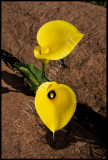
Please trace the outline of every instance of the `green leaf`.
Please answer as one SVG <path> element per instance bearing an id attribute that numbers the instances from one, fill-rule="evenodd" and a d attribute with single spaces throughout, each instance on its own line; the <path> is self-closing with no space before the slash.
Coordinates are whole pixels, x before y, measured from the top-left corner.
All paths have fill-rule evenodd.
<path id="1" fill-rule="evenodd" d="M 37 68 L 32 64 L 17 63 L 14 63 L 14 66 L 24 73 L 27 77 L 29 80 L 30 89 L 34 91 L 36 91 L 37 87 L 41 84 L 47 80 L 43 79 L 43 72 Z"/>

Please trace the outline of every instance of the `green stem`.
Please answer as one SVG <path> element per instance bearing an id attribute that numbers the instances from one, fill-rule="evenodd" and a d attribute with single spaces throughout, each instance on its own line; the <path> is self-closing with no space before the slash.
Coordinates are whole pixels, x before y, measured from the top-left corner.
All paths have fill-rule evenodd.
<path id="1" fill-rule="evenodd" d="M 43 79 L 46 81 L 50 81 L 46 76 L 46 64 L 43 64 L 43 71 L 42 69 L 43 75 Z"/>
<path id="2" fill-rule="evenodd" d="M 43 72 L 46 77 L 46 64 L 43 64 Z"/>

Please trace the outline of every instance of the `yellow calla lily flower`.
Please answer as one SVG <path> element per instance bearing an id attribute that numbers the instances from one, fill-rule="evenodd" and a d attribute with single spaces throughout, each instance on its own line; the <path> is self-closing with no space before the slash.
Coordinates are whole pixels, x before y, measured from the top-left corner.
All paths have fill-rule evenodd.
<path id="1" fill-rule="evenodd" d="M 75 111 L 76 107 L 76 98 L 75 94 L 71 88 L 66 85 L 62 84 L 57 84 L 57 83 L 53 81 L 51 82 L 46 82 L 41 84 L 38 89 L 35 98 L 35 107 L 37 112 L 41 119 L 44 123 L 53 133 L 54 135 L 55 131 L 56 131 L 63 128 L 71 119 Z"/>
<path id="2" fill-rule="evenodd" d="M 50 61 L 48 60 L 56 60 L 61 59 L 65 57 L 69 54 L 71 53 L 71 52 L 76 46 L 83 37 L 85 34 L 80 33 L 75 26 L 65 21 L 61 20 L 56 20 L 48 22 L 42 26 L 39 30 L 37 34 L 37 39 L 39 46 L 36 46 L 34 49 L 34 53 L 35 57 L 41 60 L 43 60 L 42 63 L 46 64 Z"/>

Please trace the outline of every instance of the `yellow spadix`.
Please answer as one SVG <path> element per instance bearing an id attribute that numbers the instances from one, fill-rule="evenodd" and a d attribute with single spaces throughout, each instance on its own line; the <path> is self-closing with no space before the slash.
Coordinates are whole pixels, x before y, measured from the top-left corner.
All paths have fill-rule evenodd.
<path id="1" fill-rule="evenodd" d="M 34 53 L 35 57 L 43 61 L 42 62 L 42 63 L 46 64 L 50 61 L 48 60 L 56 60 L 61 59 L 65 57 L 69 54 L 71 53 L 71 52 L 76 46 L 83 37 L 85 34 L 80 33 L 77 28 L 73 25 L 65 21 L 61 20 L 56 20 L 48 22 L 42 26 L 39 30 L 37 34 L 37 39 L 39 46 L 36 46 L 34 49 Z"/>
<path id="2" fill-rule="evenodd" d="M 55 131 L 56 131 L 63 128 L 71 119 L 75 111 L 76 107 L 76 97 L 72 89 L 66 85 L 62 84 L 57 84 L 57 83 L 53 81 L 51 82 L 46 82 L 41 84 L 38 89 L 35 98 L 35 104 L 36 110 L 41 119 L 44 123 L 53 133 L 54 135 Z"/>

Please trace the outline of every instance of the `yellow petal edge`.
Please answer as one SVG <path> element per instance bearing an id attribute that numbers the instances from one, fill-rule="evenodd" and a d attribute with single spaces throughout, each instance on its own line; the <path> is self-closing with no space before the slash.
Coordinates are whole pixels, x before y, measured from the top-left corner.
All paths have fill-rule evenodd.
<path id="1" fill-rule="evenodd" d="M 37 112 L 41 119 L 48 128 L 54 133 L 58 130 L 63 128 L 71 119 L 75 111 L 77 102 L 75 94 L 71 88 L 66 85 L 62 84 L 57 84 L 57 83 L 53 81 L 51 82 L 46 82 L 40 85 L 37 91 L 35 98 L 35 107 Z M 54 99 L 50 99 L 48 96 L 48 93 L 53 90 L 54 92 L 55 90 L 56 95 Z"/>
<path id="2" fill-rule="evenodd" d="M 48 22 L 42 26 L 39 30 L 37 34 L 37 39 L 39 46 L 36 46 L 34 49 L 34 53 L 35 57 L 39 59 L 43 59 L 56 60 L 61 59 L 65 57 L 69 54 L 71 53 L 71 52 L 76 46 L 83 37 L 85 34 L 80 33 L 76 27 L 68 22 L 61 20 L 56 20 Z"/>

